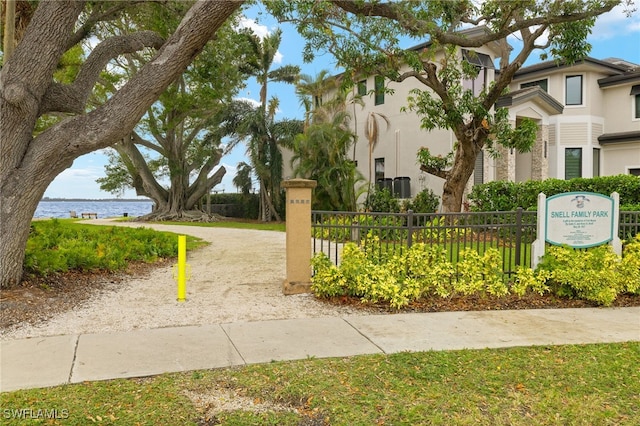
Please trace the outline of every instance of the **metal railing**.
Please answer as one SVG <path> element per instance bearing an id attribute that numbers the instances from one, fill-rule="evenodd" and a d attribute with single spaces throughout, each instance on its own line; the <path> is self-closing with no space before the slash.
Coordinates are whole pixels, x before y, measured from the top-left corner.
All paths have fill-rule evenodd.
<path id="1" fill-rule="evenodd" d="M 640 211 L 621 211 L 619 219 L 619 228 L 618 232 L 620 240 L 629 240 L 633 238 L 640 233 Z"/>
<path id="2" fill-rule="evenodd" d="M 537 212 L 519 209 L 515 211 L 493 212 L 438 213 L 400 213 L 312 211 L 312 225 L 313 253 L 324 252 L 337 266 L 340 262 L 340 254 L 345 243 L 352 242 L 385 254 L 402 253 L 416 243 L 423 243 L 431 246 L 438 245 L 446 250 L 449 261 L 455 264 L 461 252 L 467 249 L 474 249 L 481 255 L 489 248 L 497 249 L 500 253 L 503 261 L 503 273 L 508 277 L 512 276 L 518 266 L 531 266 L 531 243 L 536 239 L 537 223 Z M 621 239 L 628 239 L 640 233 L 640 212 L 620 212 L 619 234 Z"/>

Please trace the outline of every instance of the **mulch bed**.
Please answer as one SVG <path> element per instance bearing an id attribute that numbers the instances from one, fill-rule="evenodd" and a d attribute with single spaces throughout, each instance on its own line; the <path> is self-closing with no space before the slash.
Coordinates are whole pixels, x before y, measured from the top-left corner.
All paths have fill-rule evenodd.
<path id="1" fill-rule="evenodd" d="M 443 298 L 436 296 L 427 297 L 411 303 L 406 307 L 400 310 L 392 309 L 388 303 L 363 303 L 359 298 L 351 297 L 335 297 L 327 300 L 330 304 L 356 307 L 360 306 L 365 309 L 382 313 L 399 312 L 440 312 L 463 311 L 500 310 L 535 309 L 585 308 L 600 307 L 597 303 L 578 299 L 562 298 L 547 294 L 541 296 L 535 293 L 529 293 L 522 297 L 511 295 L 502 297 L 486 296 L 452 296 L 448 298 Z M 623 307 L 640 306 L 640 295 L 621 294 L 613 303 L 611 307 Z"/>

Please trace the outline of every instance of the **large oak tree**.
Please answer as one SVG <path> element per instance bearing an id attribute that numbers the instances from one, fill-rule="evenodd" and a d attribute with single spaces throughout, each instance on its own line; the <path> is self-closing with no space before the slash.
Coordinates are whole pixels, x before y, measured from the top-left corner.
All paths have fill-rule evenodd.
<path id="1" fill-rule="evenodd" d="M 273 13 L 282 20 L 297 23 L 299 31 L 307 41 L 305 56 L 309 61 L 319 51 L 328 51 L 336 57 L 339 66 L 345 69 L 345 83 L 364 75 L 381 75 L 396 82 L 412 79 L 421 87 L 413 92 L 406 106 L 418 113 L 424 129 L 447 128 L 453 132 L 457 141 L 449 164 L 423 152 L 421 169 L 444 179 L 442 203 L 445 211 L 460 211 L 465 187 L 473 171 L 476 157 L 483 148 L 495 153 L 498 143 L 524 151 L 531 148 L 536 134 L 531 121 L 525 120 L 515 129 L 509 126 L 506 110 L 494 109 L 495 102 L 505 93 L 513 77 L 534 50 L 541 49 L 550 53 L 553 57 L 571 62 L 581 59 L 590 50 L 586 38 L 594 24 L 595 18 L 622 3 L 631 8 L 632 0 L 528 0 L 518 1 L 488 0 L 480 2 L 469 0 L 391 1 L 369 0 L 354 1 L 336 0 L 289 2 L 285 0 L 276 0 L 268 3 Z M 473 50 L 490 43 L 501 44 L 500 72 L 494 82 L 477 95 L 463 87 L 463 79 L 473 80 L 478 74 L 478 69 L 462 60 L 459 49 Z M 407 38 L 431 42 L 423 49 L 405 50 L 400 45 L 400 41 Z M 505 39 L 512 34 L 522 41 L 519 51 L 510 52 Z M 472 38 L 460 29 L 478 28 Z"/>
<path id="2" fill-rule="evenodd" d="M 197 1 L 188 11 L 175 31 L 165 41 L 156 33 L 143 31 L 107 39 L 98 44 L 87 56 L 72 83 L 55 82 L 53 76 L 64 54 L 90 35 L 96 24 L 115 18 L 124 10 L 135 6 L 137 2 L 95 2 L 60 0 L 39 2 L 12 54 L 5 58 L 0 77 L 0 284 L 3 288 L 19 283 L 23 273 L 24 252 L 32 218 L 39 201 L 53 179 L 72 164 L 74 159 L 84 154 L 106 147 L 127 136 L 156 99 L 184 70 L 223 24 L 242 4 L 238 1 Z M 125 84 L 102 104 L 92 109 L 88 108 L 87 101 L 102 71 L 110 60 L 119 55 L 149 48 L 156 49 L 155 55 Z M 39 119 L 47 114 L 59 114 L 63 119 L 39 133 L 35 132 Z"/>
<path id="3" fill-rule="evenodd" d="M 231 100 L 242 86 L 245 76 L 239 71 L 250 53 L 247 35 L 236 30 L 238 19 L 230 19 L 217 32 L 215 37 L 185 71 L 160 97 L 149 109 L 131 134 L 113 146 L 106 169 L 106 176 L 97 180 L 102 190 L 120 194 L 127 188 L 134 188 L 137 194 L 151 198 L 155 205 L 153 211 L 141 219 L 150 220 L 210 220 L 209 216 L 198 208 L 203 196 L 221 181 L 226 172 L 225 167 L 219 165 L 222 156 L 228 152 L 223 141 L 236 113 Z M 122 34 L 135 27 L 151 29 L 160 33 L 172 32 L 179 23 L 180 9 L 189 7 L 184 3 L 151 4 L 137 15 L 129 14 L 122 24 L 107 32 L 109 36 L 114 32 Z M 115 82 L 109 85 L 113 91 L 122 79 L 128 80 L 147 59 L 147 55 L 137 52 L 117 60 L 106 75 Z"/>

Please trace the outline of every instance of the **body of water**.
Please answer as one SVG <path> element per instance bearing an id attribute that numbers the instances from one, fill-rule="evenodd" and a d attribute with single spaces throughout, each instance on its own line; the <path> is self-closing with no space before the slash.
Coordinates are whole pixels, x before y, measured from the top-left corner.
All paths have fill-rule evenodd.
<path id="1" fill-rule="evenodd" d="M 141 216 L 150 213 L 152 210 L 153 202 L 148 200 L 134 201 L 102 200 L 87 200 L 77 201 L 73 200 L 55 201 L 44 200 L 39 202 L 33 218 L 70 218 L 73 210 L 79 218 L 84 213 L 97 213 L 97 218 L 120 217 L 127 216 L 132 217 Z"/>

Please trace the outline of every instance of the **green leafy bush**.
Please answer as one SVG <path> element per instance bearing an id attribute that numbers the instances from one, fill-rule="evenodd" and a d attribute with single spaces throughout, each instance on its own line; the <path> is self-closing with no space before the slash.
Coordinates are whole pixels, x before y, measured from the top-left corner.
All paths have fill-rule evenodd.
<path id="1" fill-rule="evenodd" d="M 352 241 L 362 239 L 369 236 L 376 236 L 385 241 L 407 241 L 407 230 L 403 228 L 403 217 L 383 215 L 378 216 L 361 214 L 357 215 L 342 215 L 338 214 L 324 217 L 322 223 L 315 226 L 312 233 L 315 238 L 330 239 L 333 241 L 342 242 Z"/>
<path id="2" fill-rule="evenodd" d="M 458 277 L 454 285 L 454 289 L 458 292 L 464 295 L 470 295 L 477 294 L 484 295 L 488 293 L 495 296 L 503 296 L 509 293 L 508 287 L 504 283 L 502 267 L 502 259 L 499 251 L 493 248 L 489 248 L 481 256 L 477 251 L 470 249 L 466 249 L 460 253 L 460 259 L 456 266 L 459 272 Z"/>
<path id="3" fill-rule="evenodd" d="M 428 293 L 434 293 L 446 298 L 451 292 L 449 279 L 453 274 L 453 267 L 446 259 L 444 249 L 438 246 L 430 247 L 423 244 L 416 244 L 402 254 L 395 253 L 388 256 L 379 256 L 379 250 L 374 249 L 379 242 L 375 237 L 365 242 L 371 247 L 360 247 L 353 243 L 347 243 L 344 248 L 340 267 L 334 266 L 324 253 L 319 253 L 314 256 L 312 263 L 315 273 L 312 279 L 312 289 L 318 297 L 347 296 L 361 297 L 363 301 L 377 302 L 382 301 L 389 302 L 393 308 L 400 308 Z"/>
<path id="4" fill-rule="evenodd" d="M 387 188 L 378 189 L 377 187 L 371 190 L 366 199 L 364 205 L 365 210 L 371 212 L 377 212 L 396 213 L 400 212 L 400 204 L 397 198 L 394 197 L 391 191 Z"/>
<path id="5" fill-rule="evenodd" d="M 539 270 L 550 276 L 547 284 L 556 295 L 568 297 L 575 297 L 595 302 L 607 306 L 611 305 L 620 293 L 627 293 L 638 294 L 640 290 L 640 236 L 636 236 L 634 240 L 626 245 L 623 257 L 616 255 L 609 244 L 585 250 L 575 250 L 569 247 L 550 247 L 539 265 Z"/>
<path id="6" fill-rule="evenodd" d="M 225 216 L 232 217 L 236 217 L 248 219 L 257 219 L 259 214 L 259 194 L 227 193 L 219 193 L 215 194 L 211 194 L 210 197 L 212 208 L 212 213 L 220 209 L 215 205 L 224 205 L 233 207 L 224 210 Z M 206 210 L 207 202 L 207 198 L 206 196 L 201 199 L 202 208 Z"/>
<path id="7" fill-rule="evenodd" d="M 128 262 L 135 261 L 153 262 L 161 258 L 177 256 L 177 236 L 170 233 L 160 232 L 145 228 L 106 227 L 80 224 L 54 219 L 49 221 L 41 221 L 33 222 L 25 253 L 25 269 L 27 273 L 42 275 L 71 270 L 119 270 L 125 268 Z M 195 241 L 190 236 L 188 241 Z"/>
<path id="8" fill-rule="evenodd" d="M 345 244 L 340 265 L 336 267 L 324 253 L 317 253 L 311 261 L 315 274 L 312 279 L 312 289 L 318 297 L 351 296 L 372 302 L 388 302 L 391 307 L 398 309 L 426 295 L 448 297 L 453 294 L 503 297 L 509 294 L 522 296 L 531 291 L 541 294 L 552 293 L 561 297 L 576 297 L 609 306 L 620 293 L 640 294 L 640 235 L 625 246 L 624 257 L 617 256 L 608 245 L 582 251 L 559 247 L 551 247 L 536 271 L 525 267 L 518 267 L 512 283 L 507 286 L 502 269 L 502 259 L 498 250 L 489 247 L 481 256 L 476 250 L 468 249 L 462 252 L 455 266 L 448 261 L 443 247 L 417 244 L 402 252 L 387 251 L 381 250 L 380 241 L 377 237 L 369 237 L 362 246 L 350 243 Z"/>
<path id="9" fill-rule="evenodd" d="M 629 206 L 640 204 L 640 177 L 629 175 L 618 175 L 589 178 L 577 178 L 569 180 L 551 179 L 540 181 L 513 182 L 501 181 L 496 181 L 474 186 L 468 198 L 472 202 L 471 207 L 473 211 L 511 211 L 521 207 L 526 210 L 537 208 L 537 198 L 539 193 L 543 193 L 548 197 L 566 192 L 594 192 L 609 196 L 612 192 L 619 192 L 621 205 Z"/>
<path id="10" fill-rule="evenodd" d="M 440 198 L 436 195 L 435 195 L 431 189 L 427 188 L 416 195 L 413 200 L 407 201 L 404 205 L 404 210 L 407 211 L 411 210 L 415 213 L 432 213 L 437 211 L 439 207 L 440 203 Z"/>
<path id="11" fill-rule="evenodd" d="M 438 216 L 427 222 L 414 233 L 414 239 L 421 241 L 438 243 L 441 242 L 454 241 L 472 233 L 471 228 L 463 228 L 458 226 L 459 224 L 457 220 L 447 223 L 445 216 Z"/>
<path id="12" fill-rule="evenodd" d="M 640 212 L 640 203 L 636 203 L 638 204 L 621 204 L 620 207 L 620 211 L 635 212 Z"/>
<path id="13" fill-rule="evenodd" d="M 321 223 L 316 224 L 313 228 L 312 233 L 314 238 L 325 239 L 341 242 L 351 241 L 352 237 L 352 232 L 351 227 L 354 221 L 353 216 L 337 215 L 332 215 L 328 217 L 324 216 Z"/>

